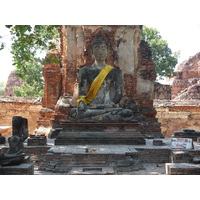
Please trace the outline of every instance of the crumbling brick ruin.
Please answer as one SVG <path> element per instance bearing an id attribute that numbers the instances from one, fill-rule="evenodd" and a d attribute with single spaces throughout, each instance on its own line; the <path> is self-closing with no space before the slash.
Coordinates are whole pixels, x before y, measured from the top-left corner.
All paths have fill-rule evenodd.
<path id="1" fill-rule="evenodd" d="M 176 70 L 176 75 L 174 78 L 172 86 L 172 99 L 177 100 L 195 100 L 200 99 L 199 93 L 200 83 L 200 73 L 199 69 L 200 65 L 200 52 L 194 56 L 190 57 L 190 58 L 179 65 L 177 71 Z"/>
<path id="2" fill-rule="evenodd" d="M 20 79 L 17 75 L 16 77 L 16 72 L 12 71 L 9 75 L 5 89 L 4 94 L 5 97 L 12 97 L 16 95 L 14 93 L 13 90 L 15 87 L 20 87 L 22 85 L 23 81 L 24 80 Z"/>
<path id="3" fill-rule="evenodd" d="M 162 100 L 162 99 L 166 100 L 166 99 L 170 100 L 171 98 L 171 86 L 169 85 L 165 85 L 158 82 L 155 83 L 154 92 L 154 99 L 158 99 Z"/>
<path id="4" fill-rule="evenodd" d="M 181 63 L 178 67 L 176 72 L 176 76 L 174 78 L 171 89 L 172 98 L 171 102 L 168 98 L 158 100 L 158 98 L 154 101 L 154 105 L 157 111 L 157 115 L 158 120 L 161 124 L 162 134 L 166 137 L 172 137 L 175 131 L 186 129 L 184 128 L 194 129 L 198 131 L 200 130 L 200 123 L 199 121 L 200 117 L 199 113 L 200 111 L 199 107 L 200 93 L 200 86 L 199 82 L 200 78 L 199 70 L 200 64 L 200 52 L 195 55 L 191 57 L 187 60 Z"/>

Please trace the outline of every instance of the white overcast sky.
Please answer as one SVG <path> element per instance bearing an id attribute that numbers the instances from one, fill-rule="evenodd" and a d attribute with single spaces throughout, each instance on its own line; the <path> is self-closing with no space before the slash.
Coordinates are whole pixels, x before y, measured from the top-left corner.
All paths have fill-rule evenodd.
<path id="1" fill-rule="evenodd" d="M 14 17 L 8 20 L 5 16 L 9 16 L 6 9 L 3 19 L 1 15 L 0 28 L 0 35 L 4 37 L 0 39 L 6 43 L 6 48 L 0 52 L 0 65 L 1 69 L 0 74 L 0 81 L 6 81 L 9 74 L 14 68 L 12 65 L 12 56 L 10 53 L 11 48 L 10 47 L 11 42 L 8 29 L 3 25 L 8 24 L 83 24 L 118 24 L 116 25 L 125 24 L 140 24 L 155 28 L 159 31 L 163 39 L 167 40 L 168 43 L 173 52 L 180 50 L 179 64 L 185 60 L 199 52 L 200 52 L 200 12 L 198 0 L 182 1 L 160 1 L 156 0 L 146 1 L 125 1 L 115 1 L 115 3 L 108 3 L 108 1 L 101 0 L 100 3 L 92 8 L 88 7 L 94 1 L 73 1 L 77 3 L 67 3 L 66 7 L 61 7 L 59 11 L 48 12 L 47 8 L 45 13 L 44 10 L 37 6 L 39 4 L 32 5 L 31 10 L 21 8 L 21 12 L 16 13 L 15 4 L 9 12 L 15 12 Z M 25 17 L 33 15 L 37 18 L 31 17 Z M 27 1 L 15 1 L 24 3 Z M 51 10 L 55 8 L 52 4 Z M 40 2 L 41 6 L 41 2 L 36 0 L 36 2 Z M 84 5 L 86 8 L 82 9 Z M 88 3 L 86 7 L 86 2 Z"/>

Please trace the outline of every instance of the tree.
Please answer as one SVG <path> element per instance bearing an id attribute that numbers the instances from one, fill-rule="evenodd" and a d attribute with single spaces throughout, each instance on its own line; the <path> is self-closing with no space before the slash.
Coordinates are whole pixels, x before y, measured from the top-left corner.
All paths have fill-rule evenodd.
<path id="1" fill-rule="evenodd" d="M 5 45 L 1 40 L 0 41 L 0 50 L 4 49 Z M 1 34 L 0 36 L 0 39 L 2 38 Z"/>
<path id="2" fill-rule="evenodd" d="M 21 96 L 24 97 L 42 97 L 43 95 L 43 84 L 44 84 L 42 75 L 42 71 L 43 65 L 40 63 L 42 62 L 41 59 L 37 58 L 35 58 L 35 59 L 31 61 L 26 63 L 26 68 L 29 68 L 23 76 L 24 81 L 21 86 L 22 87 L 15 87 L 14 90 L 15 95 L 19 97 Z"/>
<path id="3" fill-rule="evenodd" d="M 42 96 L 43 92 L 43 85 L 42 70 L 44 62 L 44 59 L 41 59 L 39 55 L 42 51 L 52 50 L 56 51 L 56 46 L 52 39 L 59 38 L 58 29 L 61 26 L 55 25 L 37 25 L 33 26 L 27 25 L 6 25 L 7 28 L 9 28 L 12 36 L 12 49 L 11 53 L 13 54 L 13 64 L 16 68 L 17 76 L 24 80 L 24 82 L 21 88 L 16 88 L 14 91 L 17 96 Z M 148 28 L 144 26 L 143 29 L 143 39 L 148 42 L 152 50 L 152 58 L 156 65 L 156 71 L 158 75 L 170 77 L 173 76 L 173 71 L 176 64 L 177 64 L 178 52 L 172 53 L 171 49 L 168 46 L 167 41 L 163 40 L 159 33 L 156 29 Z M 0 50 L 4 48 L 5 44 L 0 41 Z M 57 64 L 59 63 L 59 59 L 54 59 L 54 63 Z M 45 60 L 48 62 L 49 58 Z"/>
<path id="4" fill-rule="evenodd" d="M 25 81 L 20 88 L 15 88 L 14 91 L 17 96 L 30 97 L 37 97 L 43 95 L 43 85 L 42 70 L 44 62 L 44 59 L 41 59 L 39 55 L 43 52 L 49 50 L 56 51 L 56 44 L 51 40 L 59 37 L 58 30 L 59 25 L 37 25 L 33 26 L 27 25 L 6 25 L 6 27 L 10 29 L 10 32 L 12 36 L 12 49 L 11 53 L 13 54 L 13 64 L 16 68 L 16 75 Z M 55 60 L 56 65 L 60 60 Z"/>
<path id="5" fill-rule="evenodd" d="M 180 52 L 175 52 L 173 53 L 171 49 L 168 46 L 168 45 L 167 41 L 162 39 L 159 32 L 155 29 L 153 28 L 149 28 L 144 26 L 143 29 L 142 39 L 146 41 L 148 43 L 152 50 L 152 59 L 154 62 L 156 66 L 156 72 L 159 76 L 172 77 L 174 74 L 174 69 L 177 63 L 178 63 L 178 59 Z"/>

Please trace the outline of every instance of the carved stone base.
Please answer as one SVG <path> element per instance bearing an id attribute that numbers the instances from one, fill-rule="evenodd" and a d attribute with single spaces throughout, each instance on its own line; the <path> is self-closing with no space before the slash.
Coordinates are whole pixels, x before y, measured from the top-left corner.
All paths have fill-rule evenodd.
<path id="1" fill-rule="evenodd" d="M 106 132 L 66 132 L 62 131 L 58 136 L 55 141 L 55 145 L 60 145 L 79 144 L 122 144 L 137 145 L 141 145 L 145 144 L 145 140 L 141 135 L 141 133 L 137 131 L 127 132 L 110 132 L 112 131 Z"/>
<path id="2" fill-rule="evenodd" d="M 55 141 L 55 145 L 59 145 L 80 144 L 122 144 L 139 145 L 143 145 L 145 144 L 145 140 L 141 133 L 137 130 L 139 123 L 84 123 L 70 122 L 68 123 L 63 123 L 63 129 L 58 135 Z"/>

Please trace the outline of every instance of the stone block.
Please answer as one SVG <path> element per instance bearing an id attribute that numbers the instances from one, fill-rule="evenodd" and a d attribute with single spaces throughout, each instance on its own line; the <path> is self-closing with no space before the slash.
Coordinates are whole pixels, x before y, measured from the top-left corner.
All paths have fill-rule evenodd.
<path id="1" fill-rule="evenodd" d="M 34 166 L 33 164 L 25 163 L 21 163 L 23 164 L 12 166 L 6 166 L 0 167 L 0 175 L 33 175 L 34 173 Z"/>
<path id="2" fill-rule="evenodd" d="M 0 134 L 0 144 L 5 144 L 6 140 L 5 137 Z"/>
<path id="3" fill-rule="evenodd" d="M 69 175 L 114 175 L 115 173 L 114 169 L 112 168 L 114 167 L 101 167 L 97 166 L 99 167 L 95 166 L 97 167 L 73 167 L 69 173 Z"/>
<path id="4" fill-rule="evenodd" d="M 200 162 L 200 157 L 199 156 L 195 156 L 192 161 L 193 161 L 193 163 L 199 164 Z"/>
<path id="5" fill-rule="evenodd" d="M 58 136 L 55 141 L 55 145 L 61 145 L 80 144 L 128 144 L 139 145 L 143 145 L 145 144 L 145 140 L 139 131 L 125 132 L 127 131 L 119 132 L 107 132 L 109 131 L 103 132 L 98 132 L 100 131 L 94 132 L 84 132 L 86 131 L 78 132 L 68 132 L 62 131 Z"/>
<path id="6" fill-rule="evenodd" d="M 39 135 L 30 135 L 29 139 L 28 137 L 27 145 L 30 146 L 43 146 L 47 144 L 47 139 L 45 135 L 43 134 Z"/>
<path id="7" fill-rule="evenodd" d="M 157 146 L 161 146 L 164 145 L 163 141 L 162 140 L 154 139 L 153 141 L 153 145 Z"/>
<path id="8" fill-rule="evenodd" d="M 196 164 L 182 163 L 166 163 L 165 166 L 166 171 L 166 175 L 200 175 L 200 165 Z"/>
<path id="9" fill-rule="evenodd" d="M 192 162 L 192 158 L 188 151 L 173 151 L 171 154 L 171 158 L 173 163 L 190 163 Z"/>

